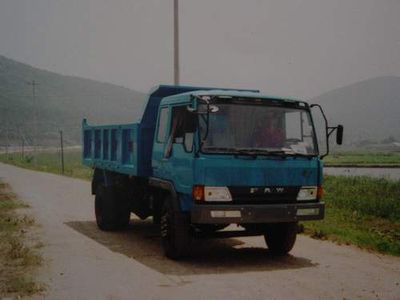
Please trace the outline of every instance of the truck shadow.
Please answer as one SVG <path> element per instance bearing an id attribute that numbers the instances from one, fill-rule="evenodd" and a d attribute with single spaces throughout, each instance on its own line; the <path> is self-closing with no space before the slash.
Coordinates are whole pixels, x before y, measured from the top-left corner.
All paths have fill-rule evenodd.
<path id="1" fill-rule="evenodd" d="M 163 274 L 178 275 L 212 274 L 219 273 L 233 273 L 295 269 L 313 267 L 317 265 L 313 263 L 308 259 L 290 255 L 282 257 L 276 257 L 270 254 L 267 248 L 246 246 L 244 242 L 236 238 L 220 239 L 194 240 L 192 247 L 191 255 L 183 260 L 177 261 L 173 261 L 164 257 L 160 243 L 160 238 L 158 226 L 154 225 L 149 221 L 131 220 L 129 228 L 123 231 L 117 232 L 104 232 L 99 230 L 94 221 L 77 221 L 64 223 L 67 225 L 82 234 L 105 246 L 115 252 L 123 254 Z"/>

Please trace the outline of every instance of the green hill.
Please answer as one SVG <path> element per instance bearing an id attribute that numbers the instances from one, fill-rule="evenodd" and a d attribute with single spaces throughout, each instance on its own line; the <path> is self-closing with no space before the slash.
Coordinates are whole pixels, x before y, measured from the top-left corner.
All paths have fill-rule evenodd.
<path id="1" fill-rule="evenodd" d="M 389 76 L 374 78 L 333 90 L 311 100 L 322 105 L 329 119 L 331 124 L 343 124 L 345 128 L 345 134 L 344 141 L 346 144 L 364 148 L 369 144 L 382 144 L 400 140 L 400 77 L 394 77 Z"/>
<path id="2" fill-rule="evenodd" d="M 144 94 L 122 87 L 92 80 L 69 76 L 65 76 L 43 70 L 12 60 L 0 55 L 0 144 L 5 144 L 7 132 L 11 144 L 19 145 L 24 137 L 27 145 L 31 143 L 34 135 L 35 121 L 35 110 L 37 114 L 37 142 L 42 145 L 49 145 L 57 143 L 59 130 L 63 130 L 65 138 L 67 144 L 80 144 L 80 128 L 82 119 L 86 117 L 90 123 L 117 123 L 134 122 L 140 117 L 144 103 Z M 35 101 L 33 101 L 32 84 L 33 79 L 37 84 L 35 88 Z"/>

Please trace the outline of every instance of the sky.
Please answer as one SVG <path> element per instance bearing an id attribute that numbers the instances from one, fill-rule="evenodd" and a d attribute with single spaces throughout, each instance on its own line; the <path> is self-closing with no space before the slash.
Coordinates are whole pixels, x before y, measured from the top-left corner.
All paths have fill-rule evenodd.
<path id="1" fill-rule="evenodd" d="M 400 76 L 400 0 L 183 0 L 179 0 L 181 84 L 259 89 L 268 94 L 311 98 L 328 91 L 360 81 L 381 76 Z M 10 58 L 61 74 L 77 76 L 113 83 L 143 92 L 158 84 L 171 84 L 173 80 L 173 0 L 0 0 L 0 54 Z"/>

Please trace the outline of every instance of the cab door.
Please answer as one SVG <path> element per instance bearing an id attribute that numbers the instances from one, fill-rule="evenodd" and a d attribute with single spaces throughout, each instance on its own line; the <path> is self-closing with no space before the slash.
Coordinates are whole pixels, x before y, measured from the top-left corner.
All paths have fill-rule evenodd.
<path id="1" fill-rule="evenodd" d="M 152 160 L 153 176 L 159 178 L 167 178 L 166 170 L 164 164 L 168 161 L 164 158 L 164 154 L 170 128 L 171 119 L 170 116 L 170 109 L 169 105 L 164 107 L 160 107 L 158 117 L 159 115 L 154 139 L 153 148 Z"/>
<path id="2" fill-rule="evenodd" d="M 184 106 L 175 106 L 171 108 L 171 119 L 164 150 L 163 161 L 163 171 L 166 177 L 174 183 L 175 187 L 178 192 L 191 194 L 193 182 L 194 145 L 194 138 L 196 133 L 197 123 L 196 115 L 188 111 L 185 104 Z"/>

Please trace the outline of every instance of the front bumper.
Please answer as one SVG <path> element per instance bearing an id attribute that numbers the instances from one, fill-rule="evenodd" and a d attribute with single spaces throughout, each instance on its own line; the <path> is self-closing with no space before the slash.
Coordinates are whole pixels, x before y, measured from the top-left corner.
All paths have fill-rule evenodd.
<path id="1" fill-rule="evenodd" d="M 324 218 L 325 203 L 321 202 L 316 203 L 306 203 L 284 204 L 260 205 L 198 205 L 194 206 L 191 212 L 191 222 L 198 224 L 208 224 L 255 223 L 268 223 L 293 222 L 307 220 L 319 220 Z"/>

